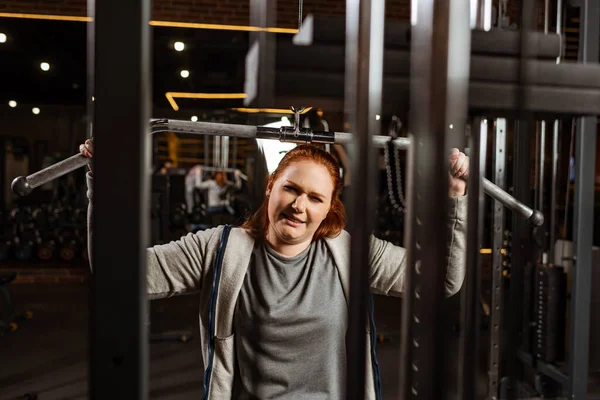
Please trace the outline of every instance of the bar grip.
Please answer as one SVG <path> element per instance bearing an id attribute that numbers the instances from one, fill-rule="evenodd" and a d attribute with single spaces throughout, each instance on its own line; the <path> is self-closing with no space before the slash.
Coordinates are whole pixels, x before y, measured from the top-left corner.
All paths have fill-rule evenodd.
<path id="1" fill-rule="evenodd" d="M 528 221 L 533 226 L 540 227 L 544 222 L 544 216 L 540 211 L 532 209 L 522 203 L 490 181 L 483 177 L 483 186 L 485 193 L 497 200 L 512 211 L 518 214 Z"/>
<path id="2" fill-rule="evenodd" d="M 26 177 L 22 176 L 17 177 L 12 181 L 11 188 L 14 193 L 20 196 L 25 196 L 30 194 L 33 189 L 90 163 L 91 159 L 79 153 Z"/>

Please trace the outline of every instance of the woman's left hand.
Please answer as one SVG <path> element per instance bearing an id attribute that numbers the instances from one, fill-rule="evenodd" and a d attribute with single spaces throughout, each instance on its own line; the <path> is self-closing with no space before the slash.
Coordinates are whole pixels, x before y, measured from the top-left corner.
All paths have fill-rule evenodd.
<path id="1" fill-rule="evenodd" d="M 450 167 L 448 176 L 449 180 L 449 196 L 451 197 L 464 196 L 466 193 L 467 181 L 465 180 L 468 176 L 469 170 L 469 158 L 463 153 L 456 148 L 451 149 L 450 162 Z"/>

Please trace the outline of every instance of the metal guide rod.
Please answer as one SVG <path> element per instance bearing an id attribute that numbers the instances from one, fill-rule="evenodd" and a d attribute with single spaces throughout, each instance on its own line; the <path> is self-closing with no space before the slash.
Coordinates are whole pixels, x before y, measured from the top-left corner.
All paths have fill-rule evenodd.
<path id="1" fill-rule="evenodd" d="M 353 191 L 350 200 L 349 214 L 351 241 L 350 260 L 351 260 L 346 360 L 347 373 L 344 399 L 360 399 L 369 398 L 374 394 L 377 399 L 381 398 L 378 368 L 374 360 L 374 350 L 370 355 L 366 353 L 365 331 L 367 324 L 367 315 L 369 295 L 369 245 L 370 235 L 374 227 L 375 207 L 375 197 L 363 194 L 376 192 L 376 155 L 372 140 L 373 133 L 380 132 L 380 122 L 375 116 L 381 112 L 383 77 L 383 52 L 385 13 L 385 0 L 346 0 L 346 36 L 345 119 L 356 132 L 349 148 L 351 156 L 352 186 L 357 189 Z M 374 382 L 366 383 L 365 367 L 373 369 Z M 365 388 L 373 386 L 376 393 L 365 393 Z M 300 134 L 297 130 L 289 136 Z M 284 128 L 283 135 L 288 136 Z M 370 363 L 366 365 L 368 358 Z"/>
<path id="2" fill-rule="evenodd" d="M 473 153 L 469 177 L 467 234 L 467 254 L 466 274 L 461 293 L 461 324 L 462 328 L 461 343 L 461 367 L 462 391 L 458 397 L 464 400 L 476 400 L 477 396 L 477 381 L 479 361 L 479 346 L 473 346 L 474 343 L 479 343 L 481 285 L 480 272 L 480 256 L 481 238 L 483 234 L 484 197 L 481 179 L 485 173 L 488 126 L 488 119 L 476 118 L 469 139 L 469 143 Z"/>
<path id="3" fill-rule="evenodd" d="M 284 142 L 321 143 L 350 144 L 353 139 L 353 134 L 344 132 L 320 132 L 304 129 L 297 135 L 289 131 L 289 127 L 275 128 L 205 122 L 195 122 L 171 120 L 154 120 L 152 126 L 152 133 L 167 131 L 173 131 L 180 133 L 205 135 L 217 135 L 247 138 L 259 138 L 277 140 Z M 15 194 L 22 196 L 30 194 L 33 189 L 90 163 L 90 159 L 80 154 L 77 154 L 26 177 L 21 176 L 14 179 L 12 183 L 12 189 Z M 544 219 L 542 214 L 537 210 L 533 210 L 510 195 L 483 177 L 484 192 L 491 196 L 522 217 L 529 220 L 532 225 L 537 226 L 541 225 Z M 401 137 L 394 140 L 395 147 L 402 150 L 410 150 L 410 138 Z M 371 139 L 374 147 L 383 147 L 391 138 L 387 136 L 373 135 Z"/>
<path id="4" fill-rule="evenodd" d="M 447 379 L 442 379 L 446 374 L 447 356 L 446 335 L 443 323 L 442 306 L 444 302 L 447 256 L 448 230 L 439 228 L 447 225 L 450 202 L 442 200 L 448 198 L 448 186 L 446 181 L 448 153 L 459 130 L 451 129 L 455 124 L 461 131 L 466 125 L 469 66 L 464 60 L 470 53 L 469 14 L 469 2 L 461 0 L 412 1 L 413 10 L 410 59 L 410 134 L 413 141 L 410 154 L 409 173 L 408 211 L 405 226 L 405 247 L 407 251 L 407 271 L 405 279 L 402 324 L 400 380 L 401 398 L 445 399 Z"/>
<path id="5" fill-rule="evenodd" d="M 550 232 L 549 263 L 554 264 L 555 262 L 554 256 L 556 237 L 556 213 L 557 191 L 558 168 L 559 156 L 558 152 L 559 140 L 559 136 L 561 125 L 561 120 L 554 120 L 553 128 L 552 147 L 552 160 L 551 195 L 550 224 Z M 557 0 L 556 33 L 560 35 L 562 32 L 562 0 Z M 557 57 L 556 62 L 560 63 L 562 57 Z"/>
<path id="6" fill-rule="evenodd" d="M 590 304 L 592 285 L 592 253 L 593 239 L 595 166 L 597 131 L 597 117 L 582 117 L 577 120 L 577 133 L 575 137 L 575 185 L 573 227 L 573 259 L 570 328 L 569 360 L 568 364 L 569 388 L 569 398 L 576 400 L 588 398 L 590 319 Z M 578 61 L 585 63 L 596 63 L 600 62 L 598 41 L 600 27 L 598 23 L 600 19 L 600 0 L 577 0 L 572 3 L 580 6 L 580 42 Z"/>
<path id="7" fill-rule="evenodd" d="M 502 302 L 503 285 L 502 268 L 503 257 L 501 250 L 503 246 L 504 224 L 504 209 L 501 202 L 497 200 L 493 203 L 493 219 L 492 242 L 493 249 L 492 272 L 492 298 L 490 310 L 491 318 L 490 333 L 489 388 L 489 393 L 488 398 L 492 400 L 497 400 L 499 393 L 498 389 L 499 385 L 500 371 L 500 336 L 501 316 L 503 311 Z M 495 133 L 495 149 L 494 153 L 495 159 L 494 179 L 499 188 L 504 188 L 505 184 L 505 170 L 506 158 L 505 154 L 506 144 L 506 119 L 500 118 L 496 120 Z"/>

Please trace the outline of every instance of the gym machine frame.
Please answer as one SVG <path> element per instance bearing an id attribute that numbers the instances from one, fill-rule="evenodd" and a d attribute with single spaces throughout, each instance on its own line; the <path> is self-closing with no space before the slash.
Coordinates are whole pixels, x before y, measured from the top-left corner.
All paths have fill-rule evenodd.
<path id="1" fill-rule="evenodd" d="M 96 139 L 95 173 L 94 264 L 102 264 L 95 275 L 93 303 L 95 309 L 91 345 L 90 395 L 94 398 L 114 397 L 147 398 L 147 335 L 142 322 L 145 315 L 145 286 L 144 249 L 147 245 L 144 194 L 148 191 L 147 156 L 149 93 L 149 3 L 141 0 L 124 5 L 113 0 L 107 0 L 96 7 L 96 72 L 95 133 Z M 446 96 L 433 96 L 435 87 L 448 92 L 448 77 L 440 65 L 448 65 L 449 57 L 447 50 L 458 43 L 464 45 L 466 39 L 447 35 L 451 15 L 463 14 L 465 3 L 437 1 L 419 8 L 417 19 L 426 23 L 416 24 L 412 46 L 422 46 L 429 51 L 421 54 L 431 75 L 415 77 L 413 89 L 425 94 L 424 105 L 415 119 L 412 142 L 418 144 L 419 160 L 431 155 L 429 165 L 411 164 L 411 170 L 426 167 L 426 173 L 409 185 L 415 197 L 429 190 L 418 182 L 436 182 L 445 166 L 444 146 L 430 140 L 437 136 L 443 144 L 449 136 L 446 127 L 450 115 L 464 121 L 464 113 L 445 103 Z M 590 118 L 581 125 L 586 134 L 578 137 L 577 192 L 576 197 L 576 254 L 579 271 L 576 275 L 574 308 L 579 305 L 571 328 L 580 339 L 589 331 L 589 285 L 588 277 L 591 270 L 591 235 L 584 221 L 591 216 L 590 198 L 593 193 L 593 181 L 584 167 L 593 162 L 594 150 L 595 133 L 588 132 Z M 345 82 L 350 88 L 357 87 L 361 93 L 373 96 L 366 104 L 360 103 L 362 96 L 355 97 L 355 124 L 359 132 L 375 132 L 374 115 L 378 101 L 368 83 L 378 71 L 377 65 L 376 43 L 365 40 L 379 26 L 372 16 L 383 17 L 383 3 L 362 0 L 359 7 L 348 1 L 348 21 L 358 17 L 357 31 L 347 36 L 352 56 L 369 59 L 371 68 L 356 69 L 357 81 Z M 427 265 L 442 257 L 436 250 L 429 260 L 424 258 L 411 269 L 406 290 L 412 300 L 405 302 L 403 333 L 405 345 L 414 347 L 414 332 L 434 332 L 435 321 L 430 318 L 419 320 L 416 302 L 428 302 L 439 312 L 439 293 L 415 292 L 411 289 L 433 270 Z M 440 393 L 442 383 L 428 381 L 429 387 L 419 384 L 419 375 L 432 370 L 444 356 L 440 353 L 438 337 L 430 336 L 421 343 L 422 358 L 404 348 L 403 388 L 407 391 L 403 397 L 415 396 L 431 398 Z M 420 205 L 410 196 L 407 247 L 410 259 L 415 261 L 415 248 L 419 249 L 419 238 L 425 237 L 441 219 L 443 210 L 436 210 L 433 223 L 418 219 L 427 215 L 424 209 L 411 210 Z M 573 348 L 571 367 L 570 392 L 577 398 L 584 397 L 581 391 L 587 381 L 582 360 L 587 361 L 587 340 L 581 340 Z M 43 174 L 14 182 L 15 190 L 28 191 L 50 176 L 46 169 Z M 474 377 L 464 373 L 474 368 L 463 354 L 463 395 L 473 396 Z M 86 164 L 90 161 L 79 155 L 55 165 L 63 174 Z M 361 137 L 345 137 L 361 148 L 370 148 L 372 134 L 363 133 Z M 118 143 L 129 151 L 117 166 L 110 143 Z M 365 187 L 371 166 L 365 160 L 356 184 Z M 359 291 L 354 291 L 351 314 L 363 315 Z M 127 66 L 118 77 L 109 74 L 115 58 Z M 349 364 L 348 376 L 363 376 L 364 364 Z M 356 390 L 351 395 L 362 399 L 363 379 L 347 383 Z M 436 26 L 445 26 L 441 31 L 429 32 L 435 17 Z M 434 191 L 442 193 L 446 182 L 437 182 Z M 366 226 L 367 212 L 357 221 L 357 226 Z M 444 237 L 435 237 L 434 247 L 441 248 Z M 471 190 L 472 203 L 478 203 L 478 190 Z M 425 122 L 423 116 L 440 115 L 434 122 Z M 358 277 L 352 277 L 353 288 L 361 288 Z M 441 285 L 441 276 L 430 276 L 435 285 Z M 473 266 L 469 261 L 467 285 L 472 276 Z M 350 352 L 360 354 L 365 344 Z M 411 163 L 418 157 L 410 151 Z M 111 10 L 121 9 L 117 18 Z M 434 204 L 421 204 L 430 210 Z M 125 137 L 122 131 L 135 133 Z M 410 55 L 417 62 L 419 54 Z M 584 55 L 583 61 L 595 59 Z M 586 22 L 586 37 L 590 37 Z M 465 94 L 459 98 L 459 103 L 465 99 Z M 575 324 L 584 321 L 582 328 Z M 482 163 L 474 167 L 480 171 Z M 477 292 L 471 289 L 468 296 Z"/>

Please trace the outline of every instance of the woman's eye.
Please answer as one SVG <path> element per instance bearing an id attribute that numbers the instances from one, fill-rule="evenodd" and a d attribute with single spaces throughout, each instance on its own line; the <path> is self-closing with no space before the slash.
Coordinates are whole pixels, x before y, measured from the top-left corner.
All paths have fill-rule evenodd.
<path id="1" fill-rule="evenodd" d="M 311 197 L 312 200 L 316 202 L 322 203 L 323 202 L 321 198 L 317 197 Z"/>
<path id="2" fill-rule="evenodd" d="M 286 186 L 288 185 L 284 186 L 284 189 L 290 191 L 296 192 L 297 191 L 296 188 L 295 188 L 291 186 Z"/>

